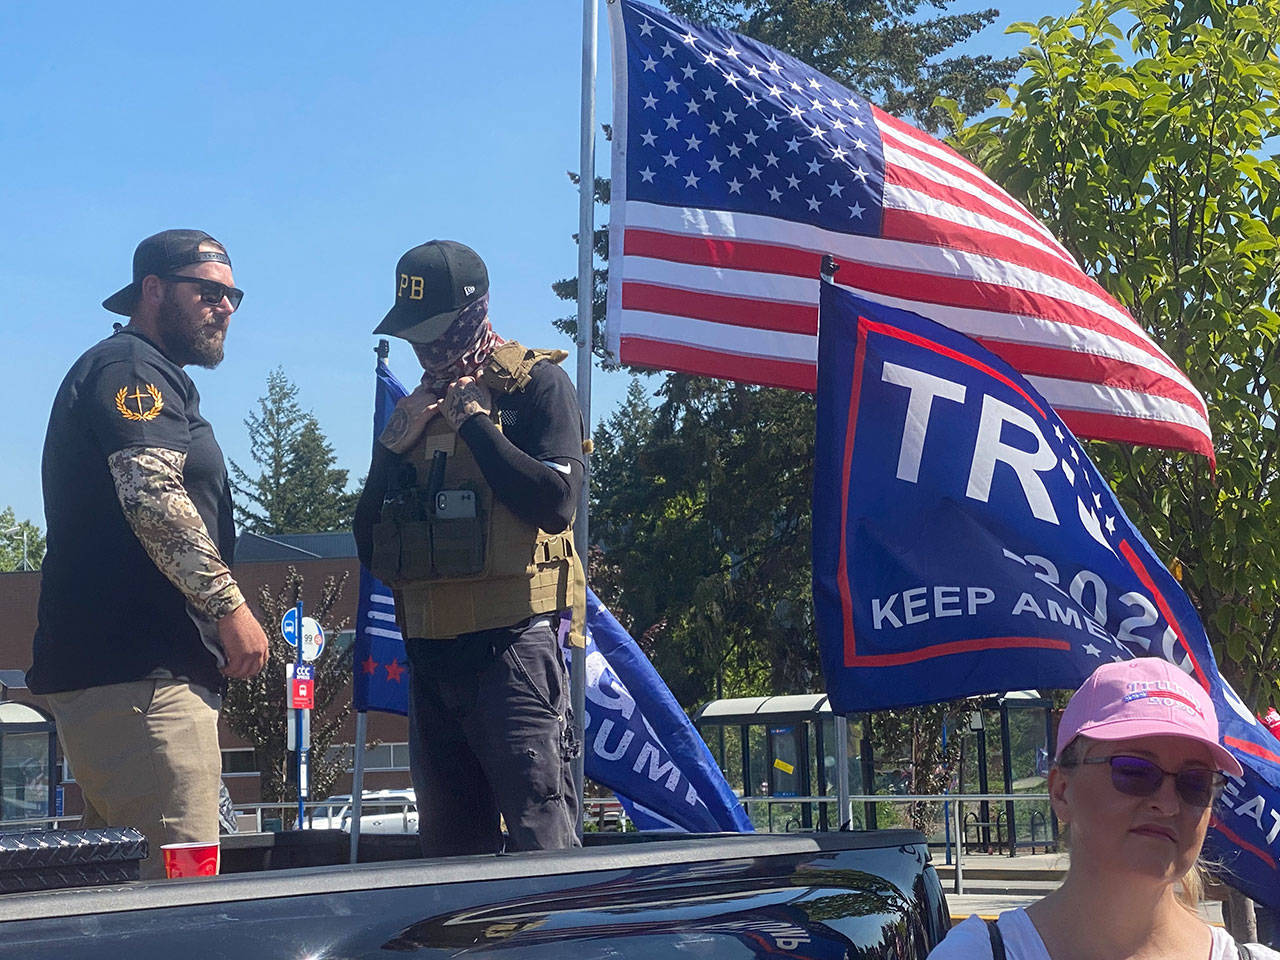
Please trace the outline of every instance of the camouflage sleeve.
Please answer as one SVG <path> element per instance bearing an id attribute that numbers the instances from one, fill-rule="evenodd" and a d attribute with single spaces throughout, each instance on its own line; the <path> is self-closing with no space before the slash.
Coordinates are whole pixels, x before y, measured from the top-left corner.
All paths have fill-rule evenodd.
<path id="1" fill-rule="evenodd" d="M 124 514 L 133 532 L 157 567 L 183 594 L 196 611 L 212 620 L 218 620 L 241 605 L 244 598 L 183 485 L 186 452 L 154 447 L 129 447 L 109 455 L 108 464 Z"/>

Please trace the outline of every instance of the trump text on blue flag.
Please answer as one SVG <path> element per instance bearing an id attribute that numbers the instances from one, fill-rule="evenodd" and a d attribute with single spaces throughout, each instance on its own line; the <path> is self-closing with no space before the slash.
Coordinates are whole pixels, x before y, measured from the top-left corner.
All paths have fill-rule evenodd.
<path id="1" fill-rule="evenodd" d="M 1130 520 L 1077 441 L 1033 385 L 975 341 L 915 314 L 885 307 L 825 284 L 822 293 L 814 504 L 814 595 L 820 647 L 832 708 L 843 712 L 879 709 L 1031 687 L 1073 689 L 1103 661 L 1150 655 L 1165 658 L 1196 678 L 1213 697 L 1223 741 L 1245 765 L 1245 777 L 1230 784 L 1218 810 L 1212 842 L 1230 841 L 1237 873 L 1248 874 L 1247 891 L 1277 901 L 1275 845 L 1280 838 L 1280 748 L 1219 674 L 1207 636 L 1189 599 Z"/>

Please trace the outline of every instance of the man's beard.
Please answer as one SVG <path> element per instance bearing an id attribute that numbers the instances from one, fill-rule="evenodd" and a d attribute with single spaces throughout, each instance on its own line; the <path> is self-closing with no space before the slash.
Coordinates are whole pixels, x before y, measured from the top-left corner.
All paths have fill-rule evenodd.
<path id="1" fill-rule="evenodd" d="M 193 365 L 211 369 L 219 365 L 224 356 L 225 329 L 213 321 L 203 322 L 198 316 L 194 317 L 185 314 L 183 309 L 167 292 L 161 304 L 158 321 L 166 352 L 172 360 L 180 366 Z"/>

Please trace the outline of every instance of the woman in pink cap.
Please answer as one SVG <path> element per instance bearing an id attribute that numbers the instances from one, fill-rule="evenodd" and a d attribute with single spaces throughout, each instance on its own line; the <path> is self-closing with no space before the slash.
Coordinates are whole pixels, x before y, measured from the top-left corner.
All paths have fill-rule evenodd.
<path id="1" fill-rule="evenodd" d="M 1241 776 L 1241 766 L 1219 742 L 1217 720 L 1210 696 L 1191 678 L 1161 658 L 1142 658 L 1100 666 L 1071 698 L 1062 718 L 1047 788 L 1058 820 L 1069 826 L 1070 864 L 1063 886 L 1029 907 L 1004 912 L 996 922 L 973 916 L 956 926 L 930 955 L 931 960 L 1118 960 L 1122 958 L 1160 958 L 1164 960 L 1232 960 L 1247 956 L 1280 960 L 1280 954 L 1260 945 L 1239 946 L 1223 929 L 1208 926 L 1194 910 L 1200 884 L 1196 865 L 1215 800 L 1229 774 Z"/>

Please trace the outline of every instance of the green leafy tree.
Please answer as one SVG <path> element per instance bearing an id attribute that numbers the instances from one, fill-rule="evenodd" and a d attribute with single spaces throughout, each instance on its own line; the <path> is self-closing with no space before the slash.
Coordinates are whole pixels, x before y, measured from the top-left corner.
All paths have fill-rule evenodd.
<path id="1" fill-rule="evenodd" d="M 295 662 L 296 649 L 287 643 L 273 626 L 279 624 L 284 613 L 304 598 L 304 577 L 291 565 L 279 590 L 265 584 L 259 592 L 258 611 L 267 630 L 270 656 L 266 667 L 256 677 L 230 683 L 223 705 L 223 715 L 232 731 L 254 745 L 264 802 L 283 802 L 297 796 L 287 745 L 286 664 Z M 326 649 L 315 662 L 315 706 L 311 717 L 310 794 L 316 797 L 326 797 L 345 768 L 345 756 L 329 749 L 352 710 L 350 659 Z M 304 615 L 315 618 L 330 640 L 348 625 L 347 618 L 334 621 L 332 612 L 340 600 L 349 575 L 344 572 L 340 578 L 325 577 L 317 602 L 306 604 Z"/>
<path id="2" fill-rule="evenodd" d="M 45 551 L 45 536 L 36 524 L 28 520 L 18 521 L 12 507 L 6 506 L 0 513 L 0 571 L 35 570 L 40 568 Z"/>
<path id="3" fill-rule="evenodd" d="M 901 777 L 895 791 L 907 794 L 940 794 L 953 786 L 953 778 L 958 772 L 961 745 L 966 735 L 966 718 L 973 705 L 961 700 L 904 709 L 876 712 L 872 724 L 874 750 L 878 768 L 893 766 L 899 770 Z M 881 807 L 881 827 L 897 822 L 904 826 L 931 832 L 941 825 L 942 808 L 940 803 L 917 802 Z M 943 746 L 943 727 L 950 729 L 947 745 Z"/>
<path id="4" fill-rule="evenodd" d="M 1276 107 L 1280 98 L 1280 0 L 1192 0 L 1174 5 L 1153 0 L 1084 3 L 1072 14 L 1009 28 L 1027 35 L 1026 79 L 998 97 L 995 115 L 967 126 L 957 113 L 956 145 L 1027 204 L 1106 288 L 1148 329 L 1206 397 L 1217 450 L 1216 477 L 1202 457 L 1095 443 L 1090 451 L 1137 524 L 1181 580 L 1200 612 L 1224 673 L 1252 707 L 1280 698 L 1280 573 L 1277 398 L 1280 387 L 1280 321 L 1276 301 L 1280 256 L 1275 230 L 1280 199 L 1280 166 L 1264 152 L 1280 129 Z"/>
<path id="5" fill-rule="evenodd" d="M 255 478 L 233 460 L 230 465 L 232 485 L 238 496 L 236 505 L 237 518 L 245 529 L 262 534 L 317 532 L 348 528 L 359 494 L 347 491 L 348 471 L 334 467 L 335 455 L 314 414 L 302 409 L 297 399 L 298 388 L 279 367 L 267 376 L 267 393 L 259 399 L 259 410 L 250 412 L 244 422 L 250 437 L 250 456 L 260 471 Z"/>

